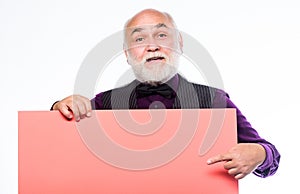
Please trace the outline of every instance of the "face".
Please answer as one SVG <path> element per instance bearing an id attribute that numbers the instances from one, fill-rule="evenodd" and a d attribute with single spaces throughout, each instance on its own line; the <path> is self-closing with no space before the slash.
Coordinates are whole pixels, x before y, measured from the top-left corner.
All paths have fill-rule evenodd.
<path id="1" fill-rule="evenodd" d="M 182 46 L 181 38 L 179 32 L 174 27 L 169 18 L 165 15 L 159 12 L 146 12 L 136 16 L 128 23 L 125 35 L 124 49 L 128 62 L 132 67 L 137 79 L 142 82 L 154 83 L 161 82 L 166 82 L 177 73 Z"/>

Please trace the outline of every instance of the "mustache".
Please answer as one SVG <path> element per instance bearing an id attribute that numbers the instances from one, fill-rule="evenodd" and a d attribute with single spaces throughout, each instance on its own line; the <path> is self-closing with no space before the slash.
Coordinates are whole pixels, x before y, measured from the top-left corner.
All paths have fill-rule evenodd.
<path id="1" fill-rule="evenodd" d="M 165 54 L 160 52 L 154 52 L 152 53 L 147 53 L 143 58 L 141 62 L 144 63 L 145 63 L 152 60 L 161 59 L 161 60 L 164 59 L 167 61 L 169 61 L 169 57 Z"/>

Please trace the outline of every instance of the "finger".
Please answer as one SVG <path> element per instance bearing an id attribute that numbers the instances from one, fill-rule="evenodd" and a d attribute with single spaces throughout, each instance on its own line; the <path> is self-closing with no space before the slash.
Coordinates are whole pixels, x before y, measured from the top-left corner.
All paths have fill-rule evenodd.
<path id="1" fill-rule="evenodd" d="M 85 116 L 87 117 L 91 117 L 92 113 L 91 115 L 92 110 L 91 101 L 88 99 L 84 98 L 83 101 L 85 108 L 86 113 Z"/>
<path id="2" fill-rule="evenodd" d="M 91 111 L 92 113 L 92 108 L 91 101 L 87 99 L 88 100 L 83 101 L 85 102 L 86 111 L 87 111 L 86 115 L 87 117 L 91 117 L 92 116 Z"/>
<path id="3" fill-rule="evenodd" d="M 239 179 L 241 179 L 245 177 L 248 173 L 246 173 L 242 171 L 237 168 L 232 168 L 228 170 L 228 174 L 234 177 L 234 178 L 238 180 Z"/>
<path id="4" fill-rule="evenodd" d="M 66 118 L 71 119 L 73 118 L 73 113 L 72 112 L 67 105 L 63 104 L 65 105 L 61 105 L 59 108 L 59 110 Z"/>
<path id="5" fill-rule="evenodd" d="M 239 172 L 237 168 L 232 168 L 228 170 L 228 174 L 234 176 L 235 176 L 241 173 L 242 172 Z"/>
<path id="6" fill-rule="evenodd" d="M 80 119 L 83 119 L 85 116 L 86 112 L 84 104 L 78 104 L 77 108 L 78 106 L 78 111 Z"/>
<path id="7" fill-rule="evenodd" d="M 80 121 L 80 115 L 78 107 L 78 104 L 74 103 L 73 106 L 72 110 L 74 117 L 77 122 Z"/>
<path id="8" fill-rule="evenodd" d="M 224 168 L 227 170 L 234 168 L 238 167 L 236 166 L 238 165 L 231 160 L 224 163 Z"/>
<path id="9" fill-rule="evenodd" d="M 207 164 L 209 164 L 209 165 L 224 161 L 229 161 L 233 158 L 228 154 L 220 154 L 207 160 Z"/>
<path id="10" fill-rule="evenodd" d="M 234 178 L 238 180 L 243 178 L 247 175 L 245 174 L 241 173 L 234 176 Z"/>
<path id="11" fill-rule="evenodd" d="M 86 117 L 87 112 L 85 104 L 83 101 L 79 101 L 81 102 L 78 102 L 77 106 L 80 119 L 81 118 L 82 119 Z"/>

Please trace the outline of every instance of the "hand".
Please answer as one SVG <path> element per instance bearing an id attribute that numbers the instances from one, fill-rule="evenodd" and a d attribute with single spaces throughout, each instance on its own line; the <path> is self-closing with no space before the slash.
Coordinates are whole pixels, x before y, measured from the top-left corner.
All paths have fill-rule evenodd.
<path id="1" fill-rule="evenodd" d="M 67 119 L 71 119 L 74 117 L 76 121 L 80 121 L 80 119 L 82 119 L 86 117 L 90 117 L 91 115 L 92 108 L 91 107 L 91 103 L 89 99 L 83 96 L 77 95 L 72 95 L 68 97 L 67 97 L 60 101 L 54 104 L 53 109 L 54 110 L 59 110 Z"/>
<path id="2" fill-rule="evenodd" d="M 227 153 L 223 154 L 220 154 L 209 159 L 207 162 L 209 165 L 224 161 L 224 168 L 229 171 L 227 173 L 235 177 L 235 179 L 241 179 L 243 178 L 257 168 L 257 166 L 258 166 L 263 163 L 266 157 L 266 152 L 264 148 L 264 147 L 259 144 L 255 143 L 240 143 L 230 149 Z"/>

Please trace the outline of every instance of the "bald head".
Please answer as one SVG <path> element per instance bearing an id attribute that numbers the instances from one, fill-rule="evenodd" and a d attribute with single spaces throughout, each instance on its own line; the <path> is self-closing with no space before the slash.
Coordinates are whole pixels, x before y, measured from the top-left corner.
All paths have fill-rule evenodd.
<path id="1" fill-rule="evenodd" d="M 165 27 L 166 28 L 172 29 L 177 31 L 176 28 L 177 28 L 175 23 L 173 19 L 170 14 L 153 9 L 146 9 L 141 11 L 136 14 L 125 23 L 124 28 L 124 45 L 125 49 L 127 47 L 128 39 L 132 34 L 141 30 L 146 26 L 153 26 L 157 28 Z M 178 38 L 181 35 L 177 32 Z"/>
<path id="2" fill-rule="evenodd" d="M 174 22 L 173 18 L 169 14 L 165 12 L 161 12 L 157 10 L 153 9 L 146 9 L 141 11 L 140 11 L 127 21 L 124 27 L 127 28 L 131 28 L 136 26 L 145 25 L 152 25 L 157 23 L 158 22 L 162 22 L 169 26 L 169 27 L 176 28 L 175 22 Z"/>

